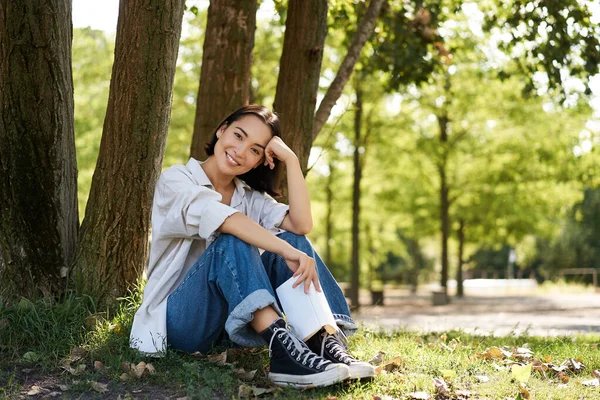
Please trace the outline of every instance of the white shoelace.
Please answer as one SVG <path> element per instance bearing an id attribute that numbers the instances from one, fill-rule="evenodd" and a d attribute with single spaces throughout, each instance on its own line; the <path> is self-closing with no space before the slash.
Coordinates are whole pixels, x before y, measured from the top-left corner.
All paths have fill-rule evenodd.
<path id="1" fill-rule="evenodd" d="M 323 365 L 331 362 L 314 353 L 308 348 L 308 346 L 298 339 L 286 328 L 276 327 L 274 331 L 269 343 L 269 358 L 271 355 L 272 350 L 271 350 L 273 341 L 276 335 L 282 340 L 282 345 L 286 346 L 287 350 L 291 350 L 291 356 L 295 357 L 296 361 L 300 362 L 304 365 L 308 364 L 310 368 L 313 368 L 316 361 L 319 360 L 315 367 L 319 370 Z"/>
<path id="2" fill-rule="evenodd" d="M 341 330 L 338 330 L 337 333 L 341 334 L 341 338 L 337 335 L 332 335 L 324 333 L 325 336 L 322 342 L 320 355 L 323 356 L 325 348 L 331 349 L 335 358 L 340 360 L 344 363 L 356 361 L 354 358 L 347 353 L 347 338 Z"/>

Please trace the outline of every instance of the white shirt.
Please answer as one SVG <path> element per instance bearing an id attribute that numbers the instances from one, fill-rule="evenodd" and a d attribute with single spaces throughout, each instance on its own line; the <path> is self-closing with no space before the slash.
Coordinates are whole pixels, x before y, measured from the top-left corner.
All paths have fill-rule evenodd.
<path id="1" fill-rule="evenodd" d="M 130 345 L 146 353 L 160 353 L 166 351 L 166 314 L 167 298 L 179 285 L 200 256 L 218 235 L 217 230 L 228 217 L 237 212 L 241 212 L 268 230 L 276 234 L 282 232 L 278 228 L 288 212 L 289 206 L 279 203 L 266 193 L 260 193 L 234 177 L 235 189 L 230 206 L 221 203 L 222 197 L 214 188 L 197 160 L 191 158 L 186 166 L 180 165 L 172 166 L 163 172 L 158 180 L 154 196 L 152 215 L 152 239 L 148 269 L 148 280 L 144 289 L 143 302 L 134 317 L 130 338 Z"/>

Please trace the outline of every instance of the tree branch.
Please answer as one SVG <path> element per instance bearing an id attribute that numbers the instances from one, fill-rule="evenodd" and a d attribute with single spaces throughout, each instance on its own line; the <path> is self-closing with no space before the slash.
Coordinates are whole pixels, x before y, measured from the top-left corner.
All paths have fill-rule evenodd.
<path id="1" fill-rule="evenodd" d="M 374 28 L 376 20 L 379 15 L 382 4 L 387 0 L 371 0 L 367 10 L 359 25 L 356 33 L 335 78 L 329 87 L 315 114 L 313 125 L 312 140 L 314 141 L 329 117 L 331 110 L 340 96 L 345 85 L 351 77 L 354 67 L 367 40 Z"/>

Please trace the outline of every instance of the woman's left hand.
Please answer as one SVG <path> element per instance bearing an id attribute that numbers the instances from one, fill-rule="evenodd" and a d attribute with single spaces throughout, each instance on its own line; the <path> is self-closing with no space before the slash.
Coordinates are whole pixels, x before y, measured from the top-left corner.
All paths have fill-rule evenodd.
<path id="1" fill-rule="evenodd" d="M 296 155 L 284 142 L 281 138 L 277 136 L 273 136 L 267 145 L 265 149 L 265 158 L 264 165 L 267 166 L 268 165 L 272 170 L 275 166 L 274 159 L 278 159 L 284 163 L 286 163 L 291 160 L 297 159 Z"/>

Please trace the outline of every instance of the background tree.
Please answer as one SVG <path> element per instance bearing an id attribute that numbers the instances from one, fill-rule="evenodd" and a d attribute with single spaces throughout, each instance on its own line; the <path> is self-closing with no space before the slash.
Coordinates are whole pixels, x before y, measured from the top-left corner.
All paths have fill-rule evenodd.
<path id="1" fill-rule="evenodd" d="M 248 103 L 250 90 L 250 79 L 256 22 L 257 0 L 228 0 L 226 1 L 212 1 L 209 6 L 201 69 L 200 82 L 196 104 L 196 114 L 193 137 L 190 152 L 192 157 L 202 160 L 207 157 L 204 148 L 215 128 L 224 117 L 238 108 Z"/>
<path id="2" fill-rule="evenodd" d="M 78 228 L 77 207 L 77 172 L 74 141 L 73 88 L 71 69 L 72 16 L 71 1 L 53 2 L 38 1 L 18 2 L 2 0 L 0 4 L 0 171 L 0 295 L 15 294 L 30 297 L 41 295 L 52 296 L 60 293 L 63 288 L 61 278 L 72 260 Z"/>
<path id="3" fill-rule="evenodd" d="M 93 177 L 89 200 L 81 230 L 73 272 L 78 288 L 101 299 L 113 299 L 123 294 L 141 275 L 148 252 L 148 236 L 152 198 L 162 162 L 169 118 L 172 88 L 184 8 L 184 0 L 169 2 L 154 0 L 149 3 L 135 0 L 120 3 L 114 63 L 107 111 L 96 169 Z"/>

